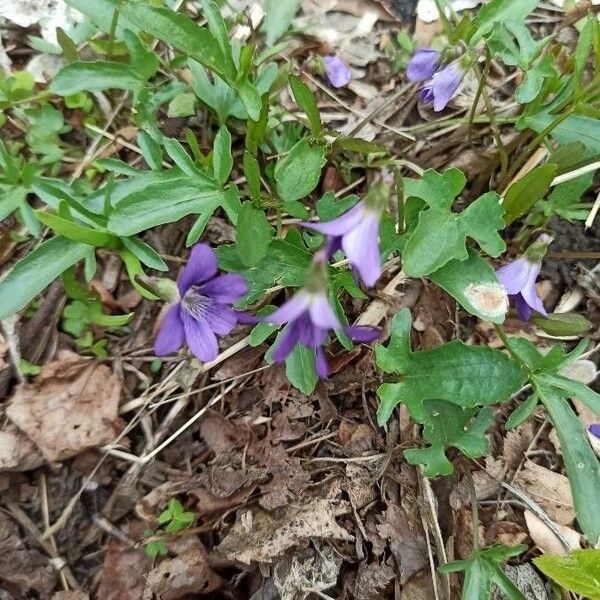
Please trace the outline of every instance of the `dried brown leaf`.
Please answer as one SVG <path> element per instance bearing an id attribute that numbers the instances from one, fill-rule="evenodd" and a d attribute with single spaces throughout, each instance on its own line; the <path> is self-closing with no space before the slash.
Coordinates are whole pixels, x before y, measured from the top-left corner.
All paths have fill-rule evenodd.
<path id="1" fill-rule="evenodd" d="M 209 411 L 203 418 L 200 425 L 200 434 L 210 449 L 216 454 L 226 454 L 237 448 L 243 447 L 249 440 L 251 436 L 251 432 L 239 421 L 233 421 L 225 418 L 220 414 L 214 411 Z"/>
<path id="2" fill-rule="evenodd" d="M 48 462 L 52 463 L 72 457 L 88 449 L 106 444 L 114 439 L 122 428 L 122 424 L 118 417 L 118 408 L 121 392 L 121 383 L 108 366 L 80 360 L 77 356 L 70 353 L 61 353 L 58 360 L 46 365 L 34 382 L 20 385 L 13 396 L 6 412 L 11 421 L 33 441 Z"/>
<path id="3" fill-rule="evenodd" d="M 151 566 L 151 562 L 144 554 L 142 549 L 133 549 L 116 540 L 110 540 L 106 546 L 106 550 L 99 587 L 97 594 L 97 600 L 139 600 L 143 591 L 147 572 Z"/>
<path id="4" fill-rule="evenodd" d="M 565 556 L 569 554 L 562 543 L 554 532 L 542 520 L 529 510 L 525 510 L 524 515 L 530 537 L 541 550 L 548 553 Z M 581 548 L 580 534 L 574 530 L 564 525 L 556 524 L 556 526 L 573 549 Z"/>
<path id="5" fill-rule="evenodd" d="M 20 537 L 18 527 L 0 511 L 0 588 L 8 591 L 16 598 L 38 598 L 42 600 L 49 599 L 56 584 L 57 580 L 56 572 L 45 556 L 35 549 L 26 547 Z"/>
<path id="6" fill-rule="evenodd" d="M 388 584 L 396 575 L 393 569 L 388 565 L 384 563 L 379 564 L 375 562 L 370 563 L 362 562 L 359 566 L 353 590 L 354 597 L 363 600 L 378 600 L 382 597 L 379 593 L 384 590 Z"/>
<path id="7" fill-rule="evenodd" d="M 176 547 L 180 550 L 176 557 L 165 559 L 147 574 L 142 600 L 176 600 L 198 594 L 205 595 L 213 592 L 222 586 L 223 581 L 209 566 L 205 549 L 198 539 L 192 536 L 178 540 Z M 140 598 L 139 594 L 136 599 Z"/>
<path id="8" fill-rule="evenodd" d="M 27 471 L 38 467 L 44 463 L 43 457 L 33 442 L 13 424 L 8 423 L 0 433 L 0 471 Z"/>
<path id="9" fill-rule="evenodd" d="M 571 491 L 567 477 L 537 464 L 531 461 L 527 461 L 524 467 L 517 475 L 515 481 L 525 492 L 529 497 L 541 506 L 551 519 L 562 525 L 570 525 L 574 522 L 575 516 Z"/>
<path id="10" fill-rule="evenodd" d="M 303 505 L 288 506 L 275 517 L 259 509 L 250 510 L 244 513 L 235 524 L 217 549 L 230 559 L 249 564 L 254 561 L 263 562 L 270 562 L 288 549 L 304 542 L 310 538 L 337 539 L 350 541 L 354 538 L 336 522 L 336 517 L 349 512 L 350 508 L 349 503 L 338 498 L 339 487 L 324 498 L 316 498 Z"/>

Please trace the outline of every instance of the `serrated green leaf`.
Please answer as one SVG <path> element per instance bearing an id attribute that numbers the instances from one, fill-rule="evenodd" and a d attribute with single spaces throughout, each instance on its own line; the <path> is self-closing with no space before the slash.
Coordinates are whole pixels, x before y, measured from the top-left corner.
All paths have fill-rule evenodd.
<path id="1" fill-rule="evenodd" d="M 423 409 L 427 415 L 423 429 L 423 438 L 430 443 L 430 447 L 410 449 L 403 453 L 410 464 L 425 464 L 424 475 L 428 477 L 436 477 L 442 475 L 450 475 L 453 471 L 453 466 L 446 457 L 445 452 L 446 448 L 455 447 L 470 458 L 477 458 L 485 454 L 490 446 L 485 434 L 492 421 L 493 415 L 491 409 L 463 408 L 449 402 L 437 400 L 426 400 L 423 404 Z"/>
<path id="2" fill-rule="evenodd" d="M 256 208 L 250 202 L 246 202 L 242 206 L 238 219 L 237 228 L 237 246 L 241 261 L 247 267 L 256 267 L 262 260 L 265 256 L 272 238 L 272 231 L 264 211 Z"/>
<path id="3" fill-rule="evenodd" d="M 274 174 L 279 195 L 284 202 L 290 202 L 301 199 L 309 195 L 318 185 L 321 175 L 321 171 L 326 162 L 325 151 L 325 146 L 321 144 L 311 144 L 310 139 L 304 138 L 295 145 L 286 156 L 280 159 L 275 166 Z"/>
<path id="4" fill-rule="evenodd" d="M 475 43 L 491 30 L 494 24 L 509 21 L 523 22 L 528 15 L 538 6 L 540 0 L 491 0 L 493 1 L 480 8 L 472 24 L 478 29 L 471 39 L 471 44 Z"/>
<path id="5" fill-rule="evenodd" d="M 471 314 L 475 315 L 484 320 L 499 324 L 503 322 L 508 308 L 508 298 L 504 289 L 497 279 L 494 269 L 472 249 L 468 249 L 468 258 L 462 261 L 454 260 L 447 263 L 440 269 L 429 275 L 430 279 L 453 297 Z"/>
<path id="6" fill-rule="evenodd" d="M 389 418 L 395 406 L 402 402 L 407 406 L 413 418 L 419 422 L 425 422 L 427 415 L 423 408 L 423 401 L 433 399 L 444 400 L 465 408 L 487 405 L 505 401 L 522 386 L 525 380 L 525 374 L 521 367 L 501 352 L 487 347 L 468 346 L 457 340 L 429 350 L 413 352 L 410 348 L 411 314 L 406 307 L 393 318 L 391 339 L 387 347 L 377 345 L 376 350 L 376 363 L 384 372 L 398 374 L 398 383 L 386 383 L 378 388 L 380 403 L 377 415 L 379 424 L 385 423 Z"/>
<path id="7" fill-rule="evenodd" d="M 585 549 L 583 550 L 574 550 L 571 556 L 556 556 L 545 554 L 533 559 L 535 566 L 547 576 L 556 582 L 562 587 L 575 594 L 581 595 L 592 600 L 600 600 L 600 549 Z"/>
<path id="8" fill-rule="evenodd" d="M 84 258 L 93 251 L 92 246 L 73 241 L 63 237 L 55 237 L 43 243 L 17 262 L 0 283 L 0 297 L 2 301 L 0 305 L 0 319 L 4 319 L 20 310 L 38 294 L 42 291 L 68 268 Z"/>
<path id="9" fill-rule="evenodd" d="M 442 174 L 432 170 L 425 171 L 422 180 L 404 179 L 406 199 L 417 197 L 425 201 L 429 207 L 420 213 L 417 225 L 409 234 L 403 254 L 404 270 L 408 276 L 415 277 L 428 275 L 439 269 L 453 259 L 464 260 L 468 258 L 466 243 L 467 238 L 474 239 L 485 253 L 493 257 L 500 256 L 506 247 L 497 230 L 504 228 L 503 209 L 499 203 L 499 196 L 493 192 L 488 192 L 474 201 L 461 213 L 452 212 L 451 208 L 455 197 L 463 189 L 465 181 L 464 175 L 458 169 L 449 169 Z M 430 243 L 432 239 L 436 240 L 435 244 Z"/>

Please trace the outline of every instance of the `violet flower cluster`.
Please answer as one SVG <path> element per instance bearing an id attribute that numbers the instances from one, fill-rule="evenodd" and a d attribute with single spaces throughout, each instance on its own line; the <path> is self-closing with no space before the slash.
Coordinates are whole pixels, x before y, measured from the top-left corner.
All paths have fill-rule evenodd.
<path id="1" fill-rule="evenodd" d="M 431 48 L 418 48 L 407 66 L 407 76 L 410 81 L 417 82 L 425 82 L 421 88 L 419 96 L 423 103 L 432 103 L 434 111 L 438 112 L 445 108 L 456 93 L 462 81 L 465 72 L 458 59 L 453 61 L 441 68 L 442 56 L 440 52 Z"/>
<path id="2" fill-rule="evenodd" d="M 362 326 L 343 326 L 335 314 L 327 296 L 328 284 L 327 262 L 338 250 L 342 249 L 367 286 L 374 286 L 381 273 L 379 242 L 379 225 L 384 206 L 381 188 L 375 185 L 372 192 L 363 200 L 337 219 L 323 223 L 302 223 L 306 227 L 327 235 L 326 247 L 315 254 L 307 284 L 282 306 L 263 320 L 270 323 L 286 325 L 281 339 L 273 353 L 273 361 L 284 362 L 298 344 L 315 351 L 317 373 L 321 377 L 327 377 L 328 367 L 324 350 L 329 334 L 333 331 L 343 332 L 355 342 L 371 342 L 379 336 L 378 328 Z M 178 292 L 176 301 L 168 310 L 155 341 L 155 355 L 164 356 L 177 351 L 186 343 L 196 358 L 205 362 L 214 360 L 218 354 L 218 335 L 227 335 L 238 324 L 259 321 L 233 309 L 232 305 L 247 293 L 247 286 L 243 277 L 236 274 L 217 275 L 217 263 L 214 251 L 207 244 L 198 244 L 193 248 L 188 262 L 177 283 Z"/>

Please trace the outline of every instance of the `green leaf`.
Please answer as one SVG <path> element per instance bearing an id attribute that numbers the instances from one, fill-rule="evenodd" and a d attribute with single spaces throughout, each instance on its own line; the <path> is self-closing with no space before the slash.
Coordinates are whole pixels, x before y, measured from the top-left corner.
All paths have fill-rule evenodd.
<path id="1" fill-rule="evenodd" d="M 355 205 L 359 200 L 358 196 L 354 195 L 346 196 L 345 198 L 337 199 L 335 193 L 331 191 L 327 191 L 316 203 L 316 210 L 317 214 L 322 221 L 329 221 L 339 217 Z"/>
<path id="2" fill-rule="evenodd" d="M 552 420 L 560 442 L 564 462 L 572 493 L 578 524 L 587 537 L 590 544 L 595 545 L 600 539 L 600 485 L 600 463 L 591 447 L 586 434 L 579 420 L 564 397 L 564 392 L 555 387 L 556 380 L 562 378 L 545 375 L 533 375 L 532 383 Z M 587 388 L 583 384 L 579 384 L 583 388 Z"/>
<path id="3" fill-rule="evenodd" d="M 298 105 L 305 113 L 309 119 L 312 135 L 315 137 L 321 137 L 323 134 L 323 127 L 315 96 L 309 86 L 305 83 L 297 76 L 292 74 L 289 78 L 289 82 L 296 101 Z"/>
<path id="4" fill-rule="evenodd" d="M 539 399 L 536 393 L 532 393 L 529 397 L 518 406 L 511 414 L 504 427 L 508 430 L 514 429 L 527 420 L 534 412 L 538 404 Z"/>
<path id="5" fill-rule="evenodd" d="M 120 201 L 110 214 L 108 225 L 109 230 L 119 236 L 129 236 L 158 225 L 177 221 L 190 214 L 202 214 L 208 211 L 212 211 L 225 200 L 225 192 L 209 189 L 202 189 L 197 185 L 193 185 L 188 178 L 178 179 L 168 176 L 162 181 L 154 182 L 128 195 Z"/>
<path id="6" fill-rule="evenodd" d="M 63 237 L 54 237 L 40 245 L 15 264 L 4 279 L 0 283 L 0 296 L 2 300 L 0 307 L 0 319 L 4 319 L 20 310 L 67 269 L 87 256 L 93 250 L 91 246 L 70 240 Z"/>
<path id="7" fill-rule="evenodd" d="M 302 238 L 296 229 L 290 229 L 285 239 L 274 239 L 269 246 L 266 255 L 256 268 L 247 269 L 242 262 L 236 245 L 220 246 L 216 251 L 219 261 L 219 265 L 223 270 L 242 274 L 249 286 L 249 292 L 245 299 L 243 305 L 248 306 L 262 297 L 267 289 L 276 285 L 280 285 L 284 287 L 299 287 L 304 284 L 307 270 L 312 260 L 312 255 L 302 243 Z"/>
<path id="8" fill-rule="evenodd" d="M 109 33 L 111 29 L 116 4 L 116 0 L 95 0 L 91 2 L 88 0 L 65 0 L 66 4 L 76 9 L 89 18 L 91 22 L 104 32 Z M 122 39 L 124 32 L 124 19 L 117 20 L 116 35 L 118 39 Z M 135 23 L 130 23 L 129 28 L 136 32 L 140 30 Z"/>
<path id="9" fill-rule="evenodd" d="M 266 14 L 263 29 L 266 34 L 266 42 L 267 46 L 272 46 L 281 36 L 285 34 L 300 6 L 302 0 L 266 0 L 265 7 Z"/>
<path id="10" fill-rule="evenodd" d="M 286 156 L 277 161 L 274 172 L 278 192 L 283 202 L 290 202 L 301 199 L 309 195 L 317 186 L 321 176 L 321 171 L 326 162 L 325 151 L 325 146 L 321 144 L 312 145 L 310 139 L 304 138 L 295 145 Z"/>
<path id="11" fill-rule="evenodd" d="M 581 382 L 561 375 L 557 375 L 547 372 L 544 376 L 546 382 L 563 391 L 565 395 L 571 398 L 576 398 L 586 405 L 595 415 L 600 415 L 600 394 L 596 392 Z M 558 366 L 563 366 L 564 361 L 562 361 Z"/>
<path id="12" fill-rule="evenodd" d="M 172 46 L 210 69 L 227 81 L 231 83 L 235 80 L 236 70 L 231 56 L 224 55 L 220 45 L 211 32 L 204 28 L 200 27 L 188 17 L 170 9 L 154 7 L 145 2 L 140 2 L 133 0 L 121 0 L 120 12 L 130 23 L 134 24 L 142 30 Z"/>
<path id="13" fill-rule="evenodd" d="M 240 82 L 237 86 L 237 91 L 250 119 L 257 121 L 261 115 L 261 110 L 263 105 L 263 101 L 256 87 L 247 79 Z"/>
<path id="14" fill-rule="evenodd" d="M 451 403 L 438 400 L 426 400 L 423 404 L 423 409 L 427 416 L 423 428 L 423 438 L 431 445 L 427 448 L 420 448 L 405 450 L 404 455 L 410 464 L 425 464 L 424 475 L 428 477 L 436 477 L 442 475 L 450 475 L 453 471 L 453 466 L 445 455 L 445 449 L 449 447 L 456 447 L 464 454 L 470 458 L 477 458 L 485 454 L 490 446 L 485 434 L 493 419 L 493 413 L 491 409 L 463 408 Z"/>
<path id="15" fill-rule="evenodd" d="M 260 168 L 259 164 L 255 157 L 251 153 L 246 150 L 243 156 L 243 167 L 245 176 L 250 189 L 250 193 L 253 198 L 260 198 L 261 187 Z"/>
<path id="16" fill-rule="evenodd" d="M 362 154 L 379 153 L 387 153 L 386 149 L 372 142 L 370 142 L 361 138 L 338 136 L 333 143 L 334 149 L 338 148 Z"/>
<path id="17" fill-rule="evenodd" d="M 310 395 L 314 390 L 318 381 L 318 376 L 316 370 L 316 360 L 315 349 L 308 348 L 298 343 L 286 360 L 286 375 L 291 383 L 306 396 Z M 275 345 L 279 342 L 276 340 Z"/>
<path id="18" fill-rule="evenodd" d="M 184 92 L 177 95 L 168 105 L 167 116 L 171 118 L 188 117 L 194 115 L 196 111 L 196 97 L 194 93 L 190 92 Z"/>
<path id="19" fill-rule="evenodd" d="M 250 346 L 254 347 L 258 346 L 271 336 L 271 334 L 278 330 L 281 326 L 277 324 L 273 324 L 264 322 L 266 323 L 260 323 L 255 326 L 251 332 L 250 337 Z M 260 317 L 263 317 L 273 312 L 277 307 L 271 305 L 267 305 L 259 310 L 256 314 Z"/>
<path id="20" fill-rule="evenodd" d="M 231 173 L 233 166 L 233 159 L 231 149 L 232 138 L 230 133 L 226 126 L 222 125 L 214 140 L 213 156 L 214 174 L 215 179 L 220 186 L 223 186 L 227 181 Z"/>
<path id="21" fill-rule="evenodd" d="M 161 147 L 151 136 L 148 132 L 139 128 L 137 136 L 138 145 L 139 145 L 144 159 L 150 168 L 155 171 L 160 171 L 162 168 L 162 163 L 163 157 Z"/>
<path id="22" fill-rule="evenodd" d="M 249 201 L 241 205 L 242 207 L 238 217 L 237 230 L 237 246 L 240 258 L 243 264 L 247 267 L 256 267 L 266 255 L 272 236 L 272 231 L 264 211 L 256 208 Z"/>
<path id="23" fill-rule="evenodd" d="M 165 272 L 169 270 L 167 264 L 162 259 L 155 249 L 143 241 L 136 237 L 123 237 L 121 240 L 124 246 L 144 264 L 149 267 L 157 270 Z"/>
<path id="24" fill-rule="evenodd" d="M 36 217 L 44 224 L 53 230 L 57 234 L 74 241 L 99 247 L 116 249 L 120 247 L 121 243 L 119 239 L 109 232 L 92 229 L 73 222 L 58 215 L 37 209 L 35 212 Z"/>
<path id="25" fill-rule="evenodd" d="M 586 146 L 588 153 L 596 155 L 600 153 L 600 120 L 589 117 L 577 115 L 571 115 L 556 127 L 552 131 L 551 135 L 562 144 L 567 144 L 577 142 L 581 142 Z M 523 119 L 523 124 L 537 132 L 541 132 L 553 122 L 556 116 L 541 112 L 533 115 L 527 116 Z"/>
<path id="26" fill-rule="evenodd" d="M 173 138 L 164 138 L 163 143 L 168 155 L 173 161 L 185 174 L 189 176 L 193 183 L 204 189 L 213 189 L 216 191 L 218 188 L 215 181 L 204 172 L 199 169 L 179 141 Z"/>
<path id="27" fill-rule="evenodd" d="M 493 1 L 481 7 L 473 21 L 473 25 L 478 29 L 470 40 L 471 46 L 492 29 L 495 24 L 507 21 L 512 21 L 523 22 L 528 15 L 538 6 L 540 0 L 491 0 Z"/>
<path id="28" fill-rule="evenodd" d="M 556 175 L 557 168 L 557 164 L 544 164 L 533 169 L 510 186 L 507 191 L 502 204 L 505 210 L 504 220 L 508 225 L 528 212 L 534 205 L 546 195 L 550 188 L 552 182 Z"/>
<path id="29" fill-rule="evenodd" d="M 581 595 L 592 600 L 600 600 L 600 549 L 585 549 L 583 550 L 574 550 L 571 556 L 567 557 L 545 554 L 533 559 L 535 566 L 547 576 L 556 582 L 562 587 L 574 594 Z"/>
<path id="30" fill-rule="evenodd" d="M 573 313 L 550 313 L 545 317 L 536 315 L 532 315 L 531 322 L 545 332 L 553 336 L 564 336 L 583 335 L 591 330 L 593 325 L 584 315 Z"/>
<path id="31" fill-rule="evenodd" d="M 144 81 L 130 65 L 121 63 L 102 61 L 91 61 L 89 62 L 77 62 L 65 66 L 55 76 L 50 86 L 50 91 L 62 96 L 71 95 L 83 91 L 95 92 L 110 89 L 120 89 L 134 91 L 138 91 L 144 86 Z"/>
<path id="32" fill-rule="evenodd" d="M 421 211 L 416 227 L 409 233 L 403 255 L 404 270 L 408 276 L 413 277 L 428 275 L 439 269 L 453 259 L 464 260 L 469 257 L 466 246 L 466 238 L 473 238 L 484 252 L 493 257 L 500 256 L 506 247 L 497 230 L 504 228 L 503 209 L 499 203 L 499 196 L 493 192 L 488 192 L 474 201 L 461 213 L 452 212 L 452 206 L 454 199 L 465 186 L 465 176 L 457 169 L 451 168 L 442 174 L 432 170 L 425 171 L 422 180 L 404 179 L 405 198 L 421 198 L 430 207 Z"/>
<path id="33" fill-rule="evenodd" d="M 440 269 L 429 275 L 430 279 L 456 299 L 469 313 L 475 315 L 484 320 L 499 324 L 503 322 L 508 308 L 508 299 L 503 286 L 499 283 L 494 270 L 474 249 L 468 249 L 468 258 L 462 261 L 454 260 L 447 263 Z"/>
<path id="34" fill-rule="evenodd" d="M 124 38 L 130 57 L 130 65 L 139 76 L 144 80 L 148 80 L 156 74 L 160 63 L 154 52 L 147 50 L 141 42 L 137 35 L 129 30 L 124 30 Z"/>
<path id="35" fill-rule="evenodd" d="M 465 600 L 481 600 L 489 598 L 494 584 L 498 586 L 510 600 L 527 600 L 502 570 L 500 564 L 511 557 L 520 554 L 527 548 L 523 545 L 511 548 L 501 545 L 491 547 L 473 551 L 470 557 L 466 560 L 450 562 L 442 565 L 437 569 L 443 573 L 450 573 L 460 571 L 465 571 L 465 578 L 461 598 Z"/>
<path id="36" fill-rule="evenodd" d="M 385 372 L 399 375 L 399 382 L 381 385 L 377 392 L 381 401 L 377 415 L 379 425 L 387 422 L 396 404 L 405 403 L 415 421 L 426 422 L 427 414 L 423 407 L 423 401 L 433 399 L 444 400 L 466 409 L 505 401 L 522 386 L 525 380 L 525 374 L 521 367 L 500 351 L 485 347 L 468 346 L 457 340 L 432 349 L 412 352 L 410 348 L 411 314 L 405 307 L 393 318 L 391 338 L 387 347 L 377 345 L 376 350 L 376 363 Z"/>

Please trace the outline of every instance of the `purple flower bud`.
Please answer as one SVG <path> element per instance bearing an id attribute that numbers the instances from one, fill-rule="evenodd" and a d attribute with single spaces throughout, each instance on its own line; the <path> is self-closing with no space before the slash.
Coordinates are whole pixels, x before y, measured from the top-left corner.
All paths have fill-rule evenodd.
<path id="1" fill-rule="evenodd" d="M 354 326 L 343 327 L 333 311 L 326 294 L 325 290 L 317 291 L 310 291 L 304 287 L 272 314 L 265 317 L 265 321 L 274 324 L 287 324 L 280 342 L 274 350 L 272 357 L 274 361 L 279 362 L 285 361 L 297 344 L 316 350 L 316 369 L 319 376 L 325 378 L 328 374 L 328 367 L 323 348 L 328 335 L 331 330 L 343 330 L 350 338 L 360 342 L 371 342 L 379 336 L 379 330 L 375 328 Z"/>
<path id="2" fill-rule="evenodd" d="M 441 70 L 435 73 L 427 83 L 421 88 L 420 95 L 421 101 L 425 103 L 433 103 L 434 111 L 438 112 L 442 110 L 446 107 L 457 91 L 464 75 L 464 72 L 457 61 L 453 61 Z"/>
<path id="3" fill-rule="evenodd" d="M 594 423 L 589 426 L 588 431 L 597 438 L 600 439 L 600 423 Z"/>
<path id="4" fill-rule="evenodd" d="M 247 286 L 243 276 L 236 274 L 217 275 L 217 259 L 212 248 L 206 244 L 197 244 L 192 250 L 187 264 L 177 282 L 180 299 L 169 308 L 155 340 L 154 351 L 157 356 L 164 356 L 175 352 L 181 348 L 185 342 L 199 361 L 207 362 L 215 359 L 219 353 L 217 335 L 225 335 L 231 332 L 238 322 L 243 320 L 243 316 L 230 306 L 247 294 Z"/>
<path id="5" fill-rule="evenodd" d="M 423 81 L 431 78 L 436 72 L 439 66 L 441 53 L 431 48 L 418 48 L 409 62 L 407 66 L 407 76 L 409 80 L 414 82 L 419 81 Z"/>
<path id="6" fill-rule="evenodd" d="M 328 79 L 331 85 L 336 88 L 347 86 L 351 79 L 351 72 L 349 67 L 338 57 L 334 55 L 328 55 L 323 57 L 323 62 L 324 62 Z"/>

